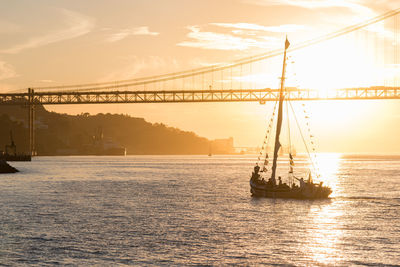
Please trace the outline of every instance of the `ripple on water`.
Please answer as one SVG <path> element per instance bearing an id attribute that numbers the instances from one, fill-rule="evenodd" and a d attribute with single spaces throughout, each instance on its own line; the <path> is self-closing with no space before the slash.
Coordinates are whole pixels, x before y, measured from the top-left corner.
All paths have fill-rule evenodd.
<path id="1" fill-rule="evenodd" d="M 396 265 L 400 256 L 400 189 L 399 178 L 400 158 L 358 160 L 357 158 L 336 158 L 333 167 L 325 164 L 327 181 L 335 190 L 331 200 L 309 201 L 250 198 L 248 181 L 253 157 L 241 156 L 137 156 L 133 157 L 35 157 L 32 163 L 15 163 L 22 172 L 11 176 L 2 176 L 0 200 L 0 264 L 7 265 L 184 265 L 288 265 L 299 266 L 322 265 Z"/>

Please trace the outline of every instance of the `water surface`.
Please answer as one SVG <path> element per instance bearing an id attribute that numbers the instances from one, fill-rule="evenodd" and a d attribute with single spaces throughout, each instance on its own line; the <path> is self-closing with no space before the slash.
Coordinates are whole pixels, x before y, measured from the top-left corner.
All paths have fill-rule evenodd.
<path id="1" fill-rule="evenodd" d="M 21 173 L 0 175 L 0 265 L 10 266 L 23 265 L 131 265 L 219 265 L 236 264 L 245 265 L 278 264 L 302 266 L 318 265 L 339 266 L 359 265 L 400 264 L 400 157 L 341 157 L 337 155 L 321 155 L 320 168 L 324 181 L 334 189 L 331 200 L 308 201 L 250 198 L 249 179 L 255 156 L 139 156 L 117 157 L 37 157 L 31 162 L 13 162 Z M 301 160 L 296 163 L 298 173 L 304 172 L 306 165 Z M 286 165 L 281 165 L 280 173 L 283 177 L 287 170 Z"/>

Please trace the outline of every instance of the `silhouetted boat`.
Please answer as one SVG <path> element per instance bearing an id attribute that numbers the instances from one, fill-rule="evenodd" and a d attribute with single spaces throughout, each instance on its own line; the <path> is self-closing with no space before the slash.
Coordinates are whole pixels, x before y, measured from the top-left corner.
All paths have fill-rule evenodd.
<path id="1" fill-rule="evenodd" d="M 93 143 L 91 144 L 86 145 L 83 147 L 83 151 L 82 153 L 86 155 L 109 156 L 126 156 L 127 153 L 126 148 L 120 145 L 114 141 L 110 138 L 106 138 L 104 137 L 102 127 L 98 127 L 96 135 L 93 136 Z"/>
<path id="2" fill-rule="evenodd" d="M 5 148 L 5 152 L 1 152 L 0 150 L 0 160 L 11 161 L 31 161 L 31 155 L 27 154 L 17 154 L 17 151 L 15 143 L 13 139 L 12 131 L 10 131 L 10 145 L 6 145 Z"/>
<path id="3" fill-rule="evenodd" d="M 306 181 L 302 178 L 298 178 L 293 175 L 293 165 L 294 167 L 293 157 L 291 153 L 291 146 L 289 143 L 289 159 L 290 163 L 289 174 L 289 184 L 283 183 L 279 175 L 279 183 L 276 182 L 276 175 L 277 161 L 281 145 L 279 140 L 282 126 L 284 91 L 284 87 L 286 67 L 286 53 L 290 44 L 286 37 L 285 46 L 284 57 L 278 106 L 278 110 L 276 130 L 274 152 L 273 162 L 271 175 L 267 182 L 259 173 L 267 173 L 266 165 L 268 164 L 268 154 L 266 152 L 263 169 L 261 170 L 257 163 L 250 179 L 250 189 L 252 196 L 274 198 L 314 199 L 320 199 L 327 198 L 333 192 L 328 186 L 322 186 L 322 181 L 318 184 L 313 183 L 312 177 L 310 172 Z M 294 179 L 298 180 L 300 184 L 299 186 L 294 183 Z M 266 144 L 265 140 L 262 150 Z M 289 141 L 290 139 L 290 131 L 289 133 Z M 263 154 L 261 150 L 260 155 Z"/>

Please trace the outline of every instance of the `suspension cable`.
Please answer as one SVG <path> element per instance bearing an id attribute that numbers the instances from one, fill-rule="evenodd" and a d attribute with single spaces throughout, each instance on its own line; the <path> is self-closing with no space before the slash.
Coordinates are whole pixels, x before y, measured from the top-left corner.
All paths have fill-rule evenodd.
<path id="1" fill-rule="evenodd" d="M 32 89 L 39 90 L 57 89 L 82 90 L 100 90 L 113 88 L 117 88 L 147 84 L 189 77 L 195 75 L 199 75 L 231 68 L 259 61 L 281 55 L 284 51 L 281 49 L 277 49 L 269 52 L 249 57 L 246 57 L 232 62 L 228 64 L 219 64 L 206 67 L 192 69 L 183 71 L 164 74 L 124 80 L 98 83 L 92 83 L 68 85 L 40 87 L 32 87 Z M 400 13 L 400 8 L 398 9 L 392 10 L 368 20 L 344 28 L 328 34 L 302 42 L 296 45 L 292 45 L 288 50 L 293 51 L 308 47 L 355 31 L 384 20 Z"/>

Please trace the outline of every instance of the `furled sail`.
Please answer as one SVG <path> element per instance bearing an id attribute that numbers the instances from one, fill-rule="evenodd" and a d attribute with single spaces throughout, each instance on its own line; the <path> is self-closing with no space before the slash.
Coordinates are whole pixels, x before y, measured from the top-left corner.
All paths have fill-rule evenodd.
<path id="1" fill-rule="evenodd" d="M 283 93 L 285 81 L 286 63 L 286 53 L 288 48 L 290 44 L 287 38 L 286 38 L 284 55 L 283 68 L 282 70 L 281 85 L 279 96 L 278 117 L 277 121 L 276 134 L 275 139 L 274 154 L 271 179 L 274 185 L 276 184 L 276 180 L 275 179 L 277 163 L 278 155 L 279 150 L 281 146 L 279 138 L 280 138 L 280 134 L 282 126 L 282 121 L 283 113 L 282 115 L 283 105 L 283 101 L 284 97 Z"/>

